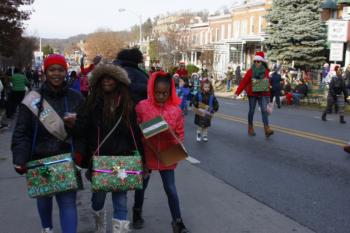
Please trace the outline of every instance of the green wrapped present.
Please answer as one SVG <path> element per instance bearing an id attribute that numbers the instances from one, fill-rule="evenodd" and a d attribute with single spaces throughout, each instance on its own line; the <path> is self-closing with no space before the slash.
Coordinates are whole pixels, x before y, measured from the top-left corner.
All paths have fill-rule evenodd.
<path id="1" fill-rule="evenodd" d="M 31 161 L 26 164 L 28 171 L 26 175 L 27 181 L 28 193 L 30 197 L 34 198 L 39 197 L 50 196 L 59 193 L 71 191 L 75 191 L 83 188 L 83 185 L 81 176 L 80 171 L 78 171 L 72 159 L 71 154 L 62 154 L 37 160 Z"/>
<path id="2" fill-rule="evenodd" d="M 143 166 L 141 157 L 137 151 L 135 154 L 130 156 L 94 156 L 93 158 L 92 181 L 91 186 L 93 192 L 112 192 L 133 190 L 138 189 L 142 189 L 143 185 Z"/>
<path id="3" fill-rule="evenodd" d="M 141 130 L 145 138 L 147 139 L 151 137 L 169 129 L 169 127 L 167 123 L 163 118 L 162 116 L 159 116 L 154 118 L 149 121 L 145 122 L 141 124 L 140 125 Z"/>
<path id="4" fill-rule="evenodd" d="M 253 77 L 252 82 L 252 88 L 253 92 L 268 92 L 269 90 L 269 79 L 265 78 L 263 79 L 254 79 Z"/>

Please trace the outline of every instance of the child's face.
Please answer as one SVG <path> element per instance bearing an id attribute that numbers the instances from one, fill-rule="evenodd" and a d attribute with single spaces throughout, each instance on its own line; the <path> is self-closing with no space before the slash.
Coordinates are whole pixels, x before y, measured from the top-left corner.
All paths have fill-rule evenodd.
<path id="1" fill-rule="evenodd" d="M 155 85 L 154 93 L 156 101 L 159 103 L 164 103 L 169 99 L 170 95 L 170 86 L 168 84 L 161 82 Z"/>
<path id="2" fill-rule="evenodd" d="M 203 86 L 203 90 L 206 94 L 207 93 L 210 91 L 210 85 L 208 84 L 204 84 Z"/>
<path id="3" fill-rule="evenodd" d="M 185 83 L 184 80 L 180 79 L 179 82 L 179 86 L 182 87 L 186 84 Z"/>

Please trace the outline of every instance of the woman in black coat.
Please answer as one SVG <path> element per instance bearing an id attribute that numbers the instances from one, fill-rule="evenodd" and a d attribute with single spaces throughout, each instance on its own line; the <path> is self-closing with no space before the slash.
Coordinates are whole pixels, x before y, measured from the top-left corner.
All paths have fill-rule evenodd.
<path id="1" fill-rule="evenodd" d="M 84 99 L 80 93 L 70 89 L 64 81 L 67 74 L 67 63 L 64 57 L 59 55 L 51 55 L 45 59 L 44 65 L 46 80 L 39 91 L 40 99 L 38 103 L 31 103 L 36 106 L 39 112 L 34 114 L 28 107 L 23 104 L 20 105 L 19 113 L 12 140 L 13 163 L 16 171 L 20 174 L 26 173 L 26 163 L 30 161 L 49 157 L 61 154 L 70 153 L 72 149 L 70 142 L 71 142 L 69 132 L 67 139 L 60 139 L 50 133 L 39 120 L 38 115 L 44 118 L 46 113 L 43 110 L 43 100 L 47 101 L 62 120 L 66 112 L 78 112 L 83 103 Z M 76 233 L 77 229 L 76 191 L 71 192 L 61 193 L 55 195 L 60 211 L 60 218 L 62 231 L 66 233 Z M 42 232 L 48 233 L 52 233 L 53 224 L 52 223 L 52 197 L 41 197 L 37 199 L 37 204 L 43 230 Z M 65 118 L 65 125 L 69 126 L 71 118 Z M 73 146 L 77 150 L 77 143 Z M 79 158 L 75 158 L 78 164 Z"/>

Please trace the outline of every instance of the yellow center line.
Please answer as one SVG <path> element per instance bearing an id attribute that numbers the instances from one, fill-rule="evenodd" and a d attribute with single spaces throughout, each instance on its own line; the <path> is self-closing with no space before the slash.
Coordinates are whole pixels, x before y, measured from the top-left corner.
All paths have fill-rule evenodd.
<path id="1" fill-rule="evenodd" d="M 305 138 L 316 141 L 322 142 L 339 146 L 343 146 L 347 144 L 347 142 L 343 140 L 335 138 L 325 136 L 313 133 L 287 128 L 281 126 L 275 125 L 271 125 L 271 128 L 275 131 L 299 137 Z M 234 116 L 228 115 L 221 113 L 217 113 L 214 115 L 219 118 L 227 120 L 241 123 L 245 124 L 249 124 L 248 123 L 246 119 Z M 255 122 L 254 124 L 255 126 L 263 128 L 263 124 L 259 122 Z"/>

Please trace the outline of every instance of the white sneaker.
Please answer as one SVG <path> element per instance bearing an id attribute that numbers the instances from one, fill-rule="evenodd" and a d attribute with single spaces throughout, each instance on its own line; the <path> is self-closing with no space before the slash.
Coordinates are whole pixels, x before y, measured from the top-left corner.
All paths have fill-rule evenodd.
<path id="1" fill-rule="evenodd" d="M 99 211 L 93 211 L 93 219 L 94 217 L 95 226 L 94 233 L 106 233 L 106 225 L 107 227 L 106 218 L 106 213 L 105 209 L 103 209 Z"/>
<path id="2" fill-rule="evenodd" d="M 201 135 L 198 131 L 197 134 L 196 138 L 197 142 L 200 142 L 202 140 Z"/>
<path id="3" fill-rule="evenodd" d="M 42 229 L 41 233 L 53 233 L 53 230 L 49 228 L 44 228 L 46 229 Z"/>
<path id="4" fill-rule="evenodd" d="M 203 136 L 203 140 L 204 142 L 208 142 L 208 137 L 207 136 Z"/>
<path id="5" fill-rule="evenodd" d="M 129 221 L 121 220 L 120 220 L 113 218 L 112 221 L 112 227 L 113 231 L 111 232 L 116 233 L 126 233 L 130 232 L 130 228 L 129 226 L 130 222 Z"/>

